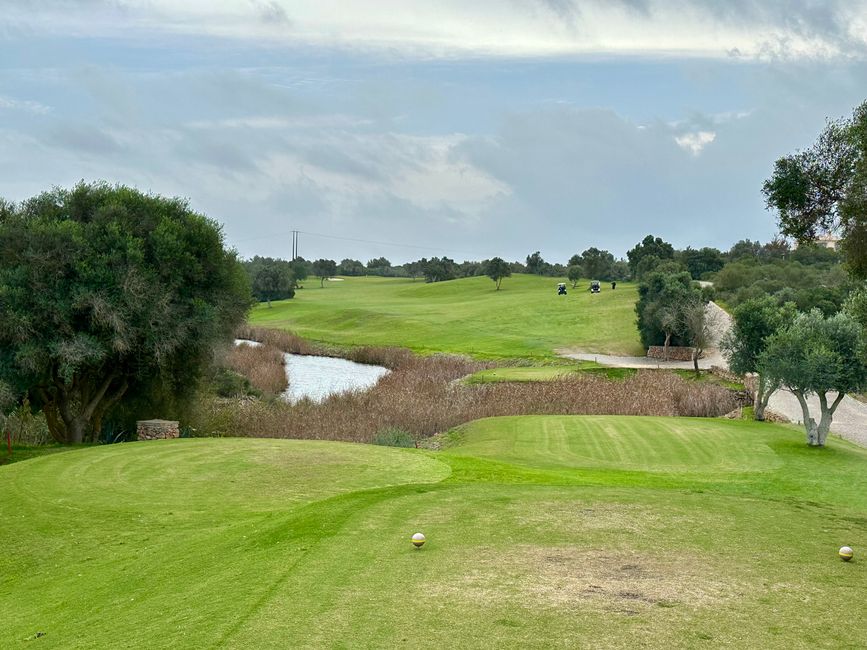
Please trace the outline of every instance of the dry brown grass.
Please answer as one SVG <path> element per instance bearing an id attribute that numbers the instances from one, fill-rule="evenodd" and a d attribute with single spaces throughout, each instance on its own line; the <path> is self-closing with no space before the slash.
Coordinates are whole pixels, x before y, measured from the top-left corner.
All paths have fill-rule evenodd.
<path id="1" fill-rule="evenodd" d="M 237 337 L 243 339 L 254 340 L 292 354 L 309 355 L 316 355 L 345 358 L 360 363 L 374 365 L 380 365 L 393 370 L 411 362 L 416 356 L 407 348 L 367 346 L 350 348 L 343 348 L 320 343 L 314 343 L 306 340 L 290 332 L 259 327 L 245 326 L 237 331 Z"/>
<path id="2" fill-rule="evenodd" d="M 295 354 L 320 354 L 319 347 L 292 333 L 282 330 L 248 326 L 243 326 L 236 332 L 236 337 L 240 339 L 254 340 L 283 351 Z"/>
<path id="3" fill-rule="evenodd" d="M 542 607 L 597 610 L 601 615 L 612 611 L 634 616 L 653 607 L 687 606 L 690 610 L 721 605 L 743 595 L 746 586 L 735 582 L 721 568 L 710 566 L 704 558 L 686 556 L 682 553 L 645 553 L 562 547 L 543 547 L 531 545 L 520 545 L 507 550 L 490 548 L 461 561 L 462 566 L 473 567 L 461 579 L 427 586 L 431 597 L 452 597 L 469 600 L 486 599 L 512 599 Z"/>
<path id="4" fill-rule="evenodd" d="M 279 401 L 237 400 L 210 400 L 200 405 L 191 425 L 202 435 L 218 435 L 320 439 L 371 442 L 378 431 L 391 427 L 405 430 L 417 438 L 427 437 L 475 419 L 493 416 L 543 414 L 587 414 L 689 416 L 721 416 L 739 406 L 731 392 L 717 385 L 685 380 L 675 375 L 658 371 L 642 371 L 625 380 L 612 380 L 592 374 L 575 373 L 554 381 L 538 382 L 493 383 L 470 386 L 454 381 L 488 365 L 460 357 L 441 355 L 422 357 L 394 348 L 369 348 L 352 351 L 353 360 L 387 362 L 394 370 L 369 391 L 336 395 L 318 403 L 304 401 L 291 405 Z"/>
<path id="5" fill-rule="evenodd" d="M 268 345 L 257 346 L 247 345 L 237 345 L 226 354 L 225 363 L 230 369 L 247 377 L 253 387 L 267 397 L 274 397 L 285 391 L 288 385 L 284 364 L 283 353 L 278 348 Z"/>

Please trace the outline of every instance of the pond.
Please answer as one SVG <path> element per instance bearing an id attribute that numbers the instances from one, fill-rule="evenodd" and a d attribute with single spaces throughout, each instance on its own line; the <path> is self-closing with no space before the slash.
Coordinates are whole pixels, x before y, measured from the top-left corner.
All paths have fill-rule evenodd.
<path id="1" fill-rule="evenodd" d="M 285 368 L 289 385 L 283 396 L 286 401 L 294 403 L 306 397 L 314 401 L 320 401 L 331 395 L 357 390 L 365 390 L 371 388 L 390 371 L 384 367 L 359 363 L 339 358 L 310 355 L 300 355 L 284 353 Z M 236 344 L 260 345 L 257 341 L 237 340 Z"/>

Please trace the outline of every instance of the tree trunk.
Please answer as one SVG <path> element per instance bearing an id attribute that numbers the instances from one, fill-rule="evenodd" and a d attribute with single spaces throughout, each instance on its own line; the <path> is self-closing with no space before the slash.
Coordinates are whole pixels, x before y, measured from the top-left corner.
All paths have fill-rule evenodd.
<path id="1" fill-rule="evenodd" d="M 803 417 L 803 422 L 807 437 L 807 444 L 810 446 L 821 446 L 817 422 L 811 416 L 804 392 L 800 390 L 792 390 L 801 405 Z"/>
<path id="2" fill-rule="evenodd" d="M 56 405 L 53 400 L 48 397 L 45 391 L 41 391 L 43 402 L 42 410 L 50 433 L 53 439 L 59 444 L 65 444 L 66 440 L 66 431 L 63 422 L 60 418 L 57 411 Z"/>
<path id="3" fill-rule="evenodd" d="M 759 372 L 757 379 L 756 393 L 754 403 L 754 419 L 760 421 L 765 420 L 765 412 L 770 398 L 779 387 L 779 382 L 770 381 Z"/>
<path id="4" fill-rule="evenodd" d="M 667 332 L 666 331 L 666 335 L 664 343 L 664 347 L 663 360 L 668 362 L 668 353 L 669 345 L 672 334 Z"/>
<path id="5" fill-rule="evenodd" d="M 756 393 L 754 399 L 754 420 L 763 421 L 765 416 L 765 411 L 769 396 L 765 392 L 765 383 L 763 378 L 760 373 L 756 380 Z"/>
<path id="6" fill-rule="evenodd" d="M 270 309 L 272 306 L 270 297 L 268 298 L 266 298 L 267 303 L 267 307 Z"/>
<path id="7" fill-rule="evenodd" d="M 498 278 L 496 282 L 496 290 L 499 291 L 501 282 L 501 278 Z"/>
<path id="8" fill-rule="evenodd" d="M 700 371 L 698 362 L 700 351 L 697 347 L 694 347 L 692 356 L 695 374 L 697 378 L 700 377 Z"/>
<path id="9" fill-rule="evenodd" d="M 93 392 L 91 381 L 77 377 L 71 387 L 59 380 L 48 390 L 40 390 L 43 401 L 43 410 L 49 430 L 54 438 L 62 444 L 80 444 L 93 432 L 95 422 L 101 426 L 103 414 L 126 392 L 128 382 L 124 379 L 119 387 L 111 395 L 107 394 L 110 386 L 118 378 L 114 373 L 103 379 L 101 385 Z"/>
<path id="10" fill-rule="evenodd" d="M 830 406 L 828 405 L 826 393 L 823 392 L 818 394 L 821 410 L 820 422 L 817 428 L 818 442 L 819 446 L 824 446 L 833 419 L 833 415 L 846 393 L 839 393 Z"/>

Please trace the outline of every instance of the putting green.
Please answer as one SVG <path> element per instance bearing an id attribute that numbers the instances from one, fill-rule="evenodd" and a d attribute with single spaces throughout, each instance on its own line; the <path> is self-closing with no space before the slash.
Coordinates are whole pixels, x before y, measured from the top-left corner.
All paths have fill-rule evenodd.
<path id="1" fill-rule="evenodd" d="M 79 449 L 0 467 L 0 612 L 0 647 L 95 648 L 149 648 L 492 647 L 825 647 L 857 647 L 867 636 L 867 622 L 854 605 L 867 598 L 864 552 L 867 547 L 867 451 L 834 439 L 824 451 L 807 449 L 795 428 L 745 422 L 683 419 L 574 416 L 499 418 L 469 424 L 451 436 L 452 446 L 439 452 L 310 441 L 227 439 L 161 441 Z M 835 553 L 844 543 L 855 548 L 855 561 L 843 564 Z M 429 540 L 422 550 L 412 548 L 409 536 L 421 530 Z M 844 626 L 833 612 L 848 612 Z"/>

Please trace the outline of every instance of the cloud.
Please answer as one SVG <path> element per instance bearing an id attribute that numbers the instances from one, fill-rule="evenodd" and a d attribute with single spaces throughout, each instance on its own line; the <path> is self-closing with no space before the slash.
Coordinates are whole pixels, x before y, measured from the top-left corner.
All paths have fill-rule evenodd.
<path id="1" fill-rule="evenodd" d="M 0 96 L 0 110 L 20 110 L 28 113 L 44 115 L 50 112 L 51 108 L 38 102 L 30 100 L 19 100 L 7 97 Z"/>
<path id="2" fill-rule="evenodd" d="M 707 145 L 714 141 L 716 137 L 716 133 L 712 131 L 697 131 L 699 132 L 687 133 L 679 136 L 675 136 L 675 141 L 679 146 L 697 156 L 702 150 Z"/>
<path id="3" fill-rule="evenodd" d="M 142 36 L 156 33 L 205 35 L 244 40 L 274 47 L 310 45 L 371 50 L 403 56 L 434 57 L 492 56 L 524 57 L 608 54 L 756 59 L 863 58 L 867 52 L 867 0 L 792 0 L 783 3 L 758 0 L 540 0 L 524 2 L 441 0 L 437 2 L 409 3 L 404 0 L 380 0 L 374 4 L 324 0 L 313 3 L 295 0 L 79 0 L 6 0 L 0 23 L 8 31 L 101 36 Z"/>

